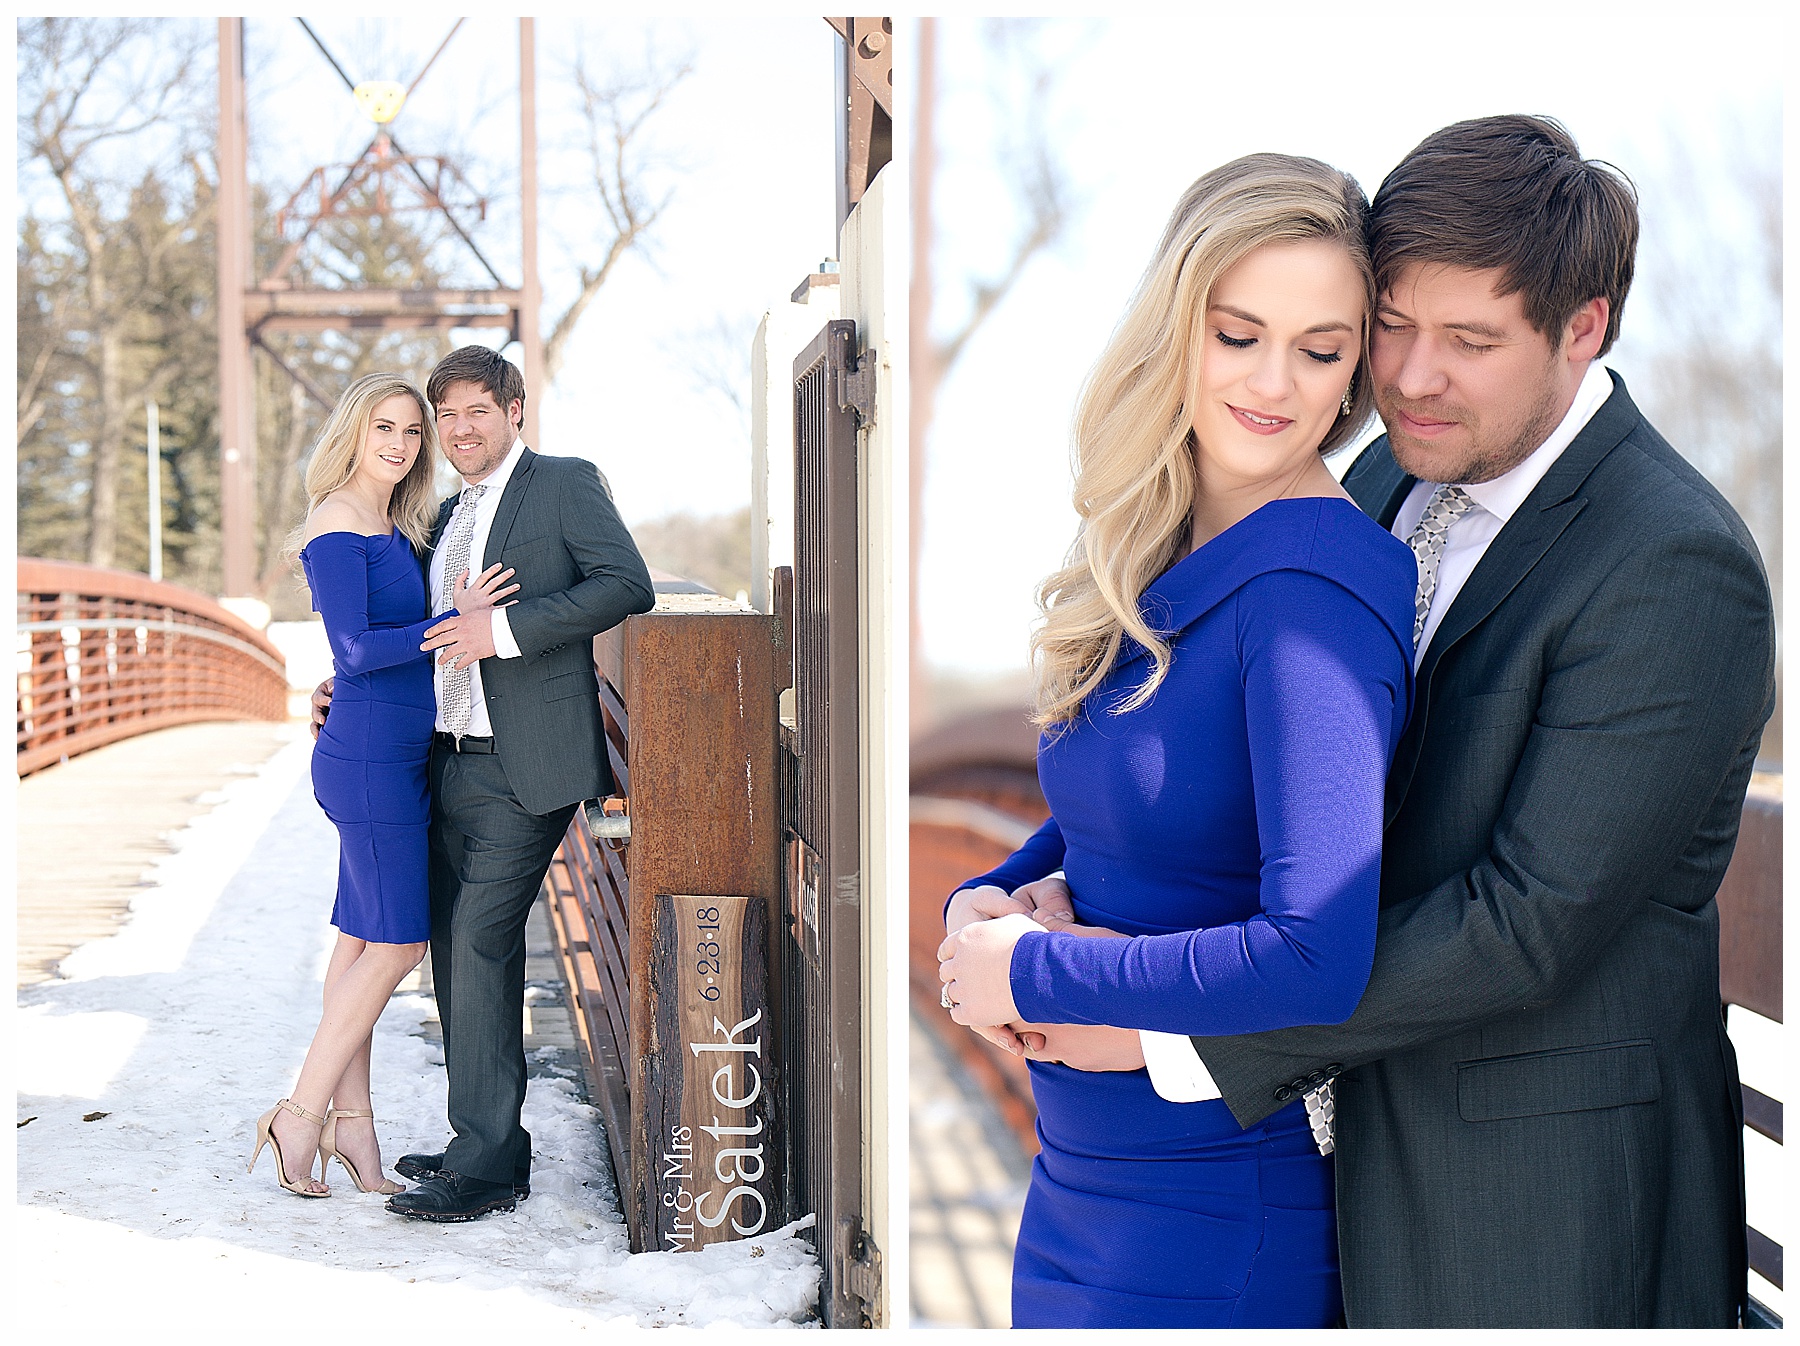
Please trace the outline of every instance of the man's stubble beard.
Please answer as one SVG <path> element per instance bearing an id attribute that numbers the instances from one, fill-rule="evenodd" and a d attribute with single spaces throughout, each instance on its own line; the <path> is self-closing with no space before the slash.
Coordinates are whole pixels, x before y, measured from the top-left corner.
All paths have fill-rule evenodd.
<path id="1" fill-rule="evenodd" d="M 1476 421 L 1467 455 L 1458 463 L 1432 462 L 1429 448 L 1417 441 L 1409 441 L 1404 431 L 1391 428 L 1398 419 L 1394 411 L 1406 403 L 1391 386 L 1376 388 L 1377 408 L 1388 428 L 1390 449 L 1396 462 L 1410 475 L 1420 479 L 1470 485 L 1494 480 L 1520 464 L 1545 442 L 1560 418 L 1557 412 L 1557 393 L 1548 377 L 1539 382 L 1540 398 L 1523 425 L 1506 443 L 1497 446 L 1484 443 Z M 1425 407 L 1418 410 L 1430 415 Z"/>
<path id="2" fill-rule="evenodd" d="M 518 442 L 519 435 L 515 427 L 513 435 L 504 447 L 495 446 L 495 453 L 491 463 L 477 464 L 473 473 L 466 475 L 449 454 L 444 454 L 452 467 L 463 480 L 479 479 L 483 480 L 494 472 L 505 460 L 514 445 Z M 487 441 L 491 446 L 493 441 Z"/>

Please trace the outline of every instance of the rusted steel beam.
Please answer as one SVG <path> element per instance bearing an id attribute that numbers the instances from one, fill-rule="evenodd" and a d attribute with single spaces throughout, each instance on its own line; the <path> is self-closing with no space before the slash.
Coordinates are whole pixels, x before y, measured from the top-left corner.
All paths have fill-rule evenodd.
<path id="1" fill-rule="evenodd" d="M 418 330 L 422 329 L 445 330 L 460 328 L 513 328 L 515 321 L 514 313 L 431 313 L 284 314 L 267 317 L 258 324 L 258 331 L 291 331 L 314 332 L 337 330 Z"/>
<path id="2" fill-rule="evenodd" d="M 451 211 L 440 208 L 445 221 L 463 242 L 497 286 L 502 284 L 497 272 Z M 394 135 L 390 127 L 386 131 L 386 139 L 404 167 L 410 171 L 428 195 L 433 194 L 431 185 Z M 299 19 L 300 24 L 348 89 L 354 91 L 355 83 L 325 45 L 318 35 L 304 19 Z"/>
<path id="3" fill-rule="evenodd" d="M 302 249 L 320 223 L 337 212 L 349 190 L 361 177 L 363 165 L 382 139 L 379 131 L 348 168 L 335 188 L 323 197 L 318 211 L 307 218 L 299 236 L 288 242 L 283 252 L 260 285 L 263 289 L 288 285 L 285 278 L 297 260 Z M 306 189 L 304 185 L 277 215 L 277 232 L 284 232 L 286 215 Z M 308 180 L 308 184 L 321 177 L 324 170 L 319 169 Z"/>
<path id="4" fill-rule="evenodd" d="M 332 410 L 335 404 L 334 400 L 309 377 L 302 369 L 291 363 L 279 352 L 263 340 L 259 334 L 253 338 L 254 344 L 264 352 L 290 379 L 313 399 L 315 403 L 328 413 Z"/>
<path id="5" fill-rule="evenodd" d="M 247 169 L 247 134 L 243 28 L 242 18 L 219 18 L 218 83 L 219 111 L 217 158 L 219 181 L 216 197 L 219 363 L 220 484 L 222 581 L 226 595 L 250 595 L 255 579 L 256 452 L 252 358 L 241 298 L 252 279 L 251 211 Z"/>
<path id="6" fill-rule="evenodd" d="M 300 314 L 411 313 L 432 312 L 454 306 L 482 307 L 511 310 L 521 303 L 524 292 L 514 289 L 440 289 L 420 288 L 293 289 L 259 288 L 246 291 L 243 297 L 245 316 L 254 323 L 276 315 Z"/>
<path id="7" fill-rule="evenodd" d="M 893 26 L 890 17 L 847 17 L 826 19 L 842 40 L 840 64 L 837 73 L 837 218 L 840 227 L 866 191 L 871 180 L 892 158 L 893 58 Z"/>
<path id="8" fill-rule="evenodd" d="M 520 72 L 519 79 L 520 114 L 520 179 L 522 298 L 512 306 L 517 314 L 516 336 L 520 344 L 522 370 L 527 388 L 543 389 L 543 348 L 540 329 L 541 288 L 538 270 L 538 179 L 535 56 L 535 21 L 529 17 L 519 19 Z M 527 443 L 538 444 L 538 400 L 527 399 L 524 410 L 523 435 Z"/>

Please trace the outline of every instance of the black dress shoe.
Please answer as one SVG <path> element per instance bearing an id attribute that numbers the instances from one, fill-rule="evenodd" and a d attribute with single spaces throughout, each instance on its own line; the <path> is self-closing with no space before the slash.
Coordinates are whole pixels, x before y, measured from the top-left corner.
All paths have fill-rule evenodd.
<path id="1" fill-rule="evenodd" d="M 406 1179 L 417 1182 L 437 1176 L 443 1169 L 445 1153 L 418 1153 L 403 1155 L 394 1165 L 395 1172 Z M 531 1191 L 528 1174 L 523 1177 L 515 1177 L 512 1185 L 516 1199 L 523 1201 L 529 1197 Z"/>
<path id="2" fill-rule="evenodd" d="M 445 1157 L 444 1152 L 432 1153 L 411 1153 L 403 1155 L 394 1165 L 395 1172 L 404 1178 L 413 1181 L 420 1181 L 435 1176 L 442 1168 Z"/>
<path id="3" fill-rule="evenodd" d="M 435 1175 L 421 1182 L 419 1186 L 389 1198 L 386 1204 L 387 1211 L 411 1218 L 442 1222 L 462 1222 L 474 1220 L 494 1211 L 511 1211 L 518 1202 L 510 1183 L 492 1183 L 448 1170 L 439 1170 Z"/>

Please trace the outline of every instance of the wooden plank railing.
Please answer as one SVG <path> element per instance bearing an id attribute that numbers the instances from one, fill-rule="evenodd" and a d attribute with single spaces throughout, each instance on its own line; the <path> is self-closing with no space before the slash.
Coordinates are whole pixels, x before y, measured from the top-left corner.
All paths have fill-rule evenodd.
<path id="1" fill-rule="evenodd" d="M 261 633 L 203 594 L 136 574 L 71 563 L 22 558 L 18 559 L 17 770 L 21 776 L 93 748 L 151 730 L 192 721 L 228 719 L 282 720 L 287 714 L 284 656 Z"/>
<path id="2" fill-rule="evenodd" d="M 629 819 L 629 839 L 596 840 L 588 811 L 577 811 L 546 878 L 546 896 L 596 1107 L 600 1110 L 633 1250 L 683 1250 L 774 1228 L 781 1223 L 776 1067 L 769 937 L 779 897 L 774 621 L 710 593 L 681 592 L 659 582 L 658 606 L 594 640 L 603 725 L 618 797 L 611 806 Z"/>
<path id="3" fill-rule="evenodd" d="M 1727 1006 L 1740 1006 L 1776 1023 L 1782 1023 L 1782 802 L 1779 779 L 1757 779 L 1747 796 L 1734 855 L 1717 897 L 1720 925 L 1722 999 Z M 1763 1091 L 1774 1083 L 1761 1077 L 1742 1084 L 1744 1126 L 1779 1145 L 1783 1143 L 1783 1102 Z M 1751 1223 L 1746 1228 L 1750 1269 L 1780 1290 L 1783 1285 L 1783 1245 Z M 1779 1328 L 1782 1319 L 1752 1296 L 1746 1326 Z"/>

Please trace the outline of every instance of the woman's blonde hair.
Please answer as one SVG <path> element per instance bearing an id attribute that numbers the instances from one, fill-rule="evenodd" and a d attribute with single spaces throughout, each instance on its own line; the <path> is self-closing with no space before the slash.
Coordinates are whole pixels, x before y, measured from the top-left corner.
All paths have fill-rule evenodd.
<path id="1" fill-rule="evenodd" d="M 438 454 L 434 417 L 422 393 L 405 379 L 392 373 L 374 373 L 358 379 L 345 393 L 322 426 L 306 468 L 304 481 L 308 516 L 324 498 L 345 485 L 356 473 L 376 405 L 394 395 L 407 395 L 419 408 L 424 429 L 419 451 L 405 477 L 393 489 L 388 512 L 394 525 L 421 553 L 427 548 L 437 512 L 433 488 L 433 476 Z M 304 519 L 290 537 L 287 551 L 297 556 L 305 528 Z"/>
<path id="2" fill-rule="evenodd" d="M 1053 728 L 1073 723 L 1085 699 L 1114 666 L 1126 635 L 1145 648 L 1153 659 L 1150 673 L 1118 710 L 1136 709 L 1150 699 L 1171 665 L 1170 645 L 1139 613 L 1139 599 L 1149 584 L 1180 557 L 1188 544 L 1198 471 L 1185 397 L 1213 286 L 1232 266 L 1262 245 L 1322 239 L 1342 244 L 1363 276 L 1370 313 L 1375 299 L 1373 272 L 1364 230 L 1367 201 L 1354 178 L 1313 159 L 1264 153 L 1242 157 L 1201 177 L 1183 194 L 1131 303 L 1083 387 L 1073 425 L 1074 505 L 1083 522 L 1064 566 L 1041 583 L 1037 598 L 1044 617 L 1031 638 L 1036 679 L 1034 722 Z M 1367 420 L 1373 404 L 1366 367 L 1368 324 L 1365 318 L 1361 358 L 1351 381 L 1351 412 L 1335 422 L 1318 448 L 1323 455 L 1349 441 Z"/>

